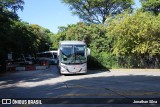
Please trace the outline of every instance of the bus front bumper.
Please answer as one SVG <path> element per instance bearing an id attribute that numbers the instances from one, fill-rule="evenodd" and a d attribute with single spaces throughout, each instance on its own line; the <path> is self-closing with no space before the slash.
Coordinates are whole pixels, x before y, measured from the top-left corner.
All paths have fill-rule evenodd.
<path id="1" fill-rule="evenodd" d="M 60 71 L 61 74 L 83 74 L 87 73 L 87 68 L 86 64 L 82 64 L 84 65 L 80 65 L 74 66 L 75 65 L 67 66 L 62 65 Z"/>

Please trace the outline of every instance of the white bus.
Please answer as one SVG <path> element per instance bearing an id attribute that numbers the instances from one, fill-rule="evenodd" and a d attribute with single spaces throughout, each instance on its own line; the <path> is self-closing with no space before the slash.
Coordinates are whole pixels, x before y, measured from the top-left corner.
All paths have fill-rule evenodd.
<path id="1" fill-rule="evenodd" d="M 46 52 L 37 53 L 36 55 L 36 59 L 40 61 L 47 60 L 45 61 L 49 61 L 50 64 L 57 64 L 58 63 L 57 52 L 58 51 L 44 51 Z"/>
<path id="2" fill-rule="evenodd" d="M 91 54 L 90 53 L 90 50 L 87 48 L 85 43 L 81 41 L 61 41 L 59 45 L 58 53 L 59 59 L 59 70 L 61 74 L 71 74 L 86 73 L 87 71 L 87 55 Z"/>

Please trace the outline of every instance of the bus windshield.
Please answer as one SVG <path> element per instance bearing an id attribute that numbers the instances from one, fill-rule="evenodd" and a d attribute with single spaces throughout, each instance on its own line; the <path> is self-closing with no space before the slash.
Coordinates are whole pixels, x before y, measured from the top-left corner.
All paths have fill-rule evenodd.
<path id="1" fill-rule="evenodd" d="M 81 64 L 79 63 L 83 64 L 81 63 L 86 63 L 87 59 L 86 58 L 86 53 L 85 55 L 86 51 L 85 47 L 87 46 L 84 45 L 62 45 L 60 49 L 61 53 L 60 52 L 61 56 L 61 62 L 65 64 Z"/>

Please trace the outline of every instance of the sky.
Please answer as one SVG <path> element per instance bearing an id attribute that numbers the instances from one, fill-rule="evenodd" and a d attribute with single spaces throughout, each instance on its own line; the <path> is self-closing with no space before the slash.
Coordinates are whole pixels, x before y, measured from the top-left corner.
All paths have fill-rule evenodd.
<path id="1" fill-rule="evenodd" d="M 75 24 L 81 20 L 76 15 L 72 15 L 72 14 L 68 6 L 61 2 L 63 0 L 25 0 L 24 10 L 22 11 L 19 10 L 18 13 L 19 16 L 22 21 L 27 22 L 31 24 L 36 24 L 41 26 L 50 30 L 51 32 L 56 33 L 58 32 L 58 27 L 61 26 L 67 26 L 69 24 Z M 136 6 L 136 7 L 140 7 L 140 3 L 138 1 L 140 0 L 135 0 Z"/>

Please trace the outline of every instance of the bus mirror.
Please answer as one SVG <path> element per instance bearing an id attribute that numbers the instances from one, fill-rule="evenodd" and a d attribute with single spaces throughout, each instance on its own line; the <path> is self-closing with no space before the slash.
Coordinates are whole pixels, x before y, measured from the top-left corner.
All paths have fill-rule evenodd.
<path id="1" fill-rule="evenodd" d="M 90 54 L 90 50 L 91 49 L 87 48 L 87 56 L 91 55 Z"/>

